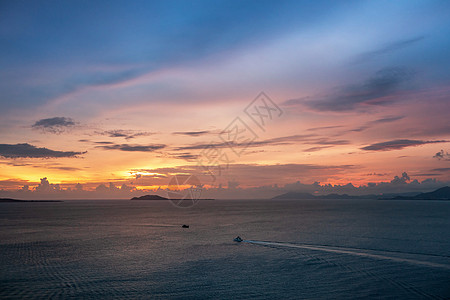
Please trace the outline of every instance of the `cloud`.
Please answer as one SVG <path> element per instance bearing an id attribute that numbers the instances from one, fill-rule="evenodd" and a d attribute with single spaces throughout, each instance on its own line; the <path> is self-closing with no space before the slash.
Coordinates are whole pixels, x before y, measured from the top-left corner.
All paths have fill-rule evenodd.
<path id="1" fill-rule="evenodd" d="M 203 131 L 194 131 L 178 132 L 173 132 L 173 134 L 180 135 L 197 136 L 199 136 L 209 134 L 211 133 L 211 131 L 205 130 Z"/>
<path id="2" fill-rule="evenodd" d="M 19 179 L 9 179 L 5 180 L 0 180 L 0 187 L 4 188 L 5 187 L 16 187 L 31 184 L 35 184 L 35 182 L 31 182 L 27 180 Z"/>
<path id="3" fill-rule="evenodd" d="M 377 143 L 367 146 L 361 148 L 362 150 L 373 151 L 382 151 L 399 150 L 408 147 L 434 143 L 439 143 L 448 142 L 444 140 L 434 141 L 410 140 L 406 139 L 400 139 L 398 140 L 392 140 L 390 141 Z"/>
<path id="4" fill-rule="evenodd" d="M 431 171 L 440 172 L 449 172 L 450 170 L 450 168 L 434 168 L 436 169 L 432 169 Z"/>
<path id="5" fill-rule="evenodd" d="M 411 180 L 409 176 L 406 172 L 403 172 L 401 177 L 397 176 L 396 175 L 392 181 L 391 179 L 391 183 L 394 184 L 404 184 Z"/>
<path id="6" fill-rule="evenodd" d="M 398 120 L 400 120 L 404 118 L 404 116 L 389 116 L 391 117 L 386 117 L 371 121 L 370 121 L 359 127 L 352 129 L 349 130 L 349 132 L 360 132 L 370 128 L 374 126 L 375 125 L 389 123 L 394 122 Z"/>
<path id="7" fill-rule="evenodd" d="M 130 130 L 109 130 L 101 132 L 97 132 L 98 134 L 103 135 L 104 135 L 115 138 L 120 138 L 122 137 L 128 140 L 128 139 L 132 139 L 141 136 L 149 136 L 155 133 L 150 132 L 140 131 Z"/>
<path id="8" fill-rule="evenodd" d="M 289 182 L 308 176 L 318 180 L 325 180 L 330 177 L 357 168 L 355 165 L 328 165 L 306 164 L 230 164 L 226 165 L 217 165 L 206 167 L 198 165 L 185 165 L 165 168 L 145 169 L 133 169 L 129 171 L 132 176 L 137 173 L 142 174 L 143 179 L 149 180 L 147 185 L 166 185 L 169 177 L 179 174 L 192 174 L 196 176 L 205 184 L 225 184 L 228 180 L 239 181 L 241 185 L 252 186 L 259 186 L 276 183 Z"/>
<path id="9" fill-rule="evenodd" d="M 344 145 L 350 142 L 346 140 L 333 140 L 325 138 L 320 138 L 313 134 L 308 134 L 306 135 L 295 135 L 280 137 L 258 141 L 254 141 L 249 143 L 237 143 L 232 141 L 228 142 L 207 143 L 201 144 L 195 144 L 176 148 L 175 150 L 200 150 L 210 148 L 224 148 L 231 147 L 229 148 L 240 147 L 259 147 L 263 146 L 284 145 L 299 143 L 309 144 L 326 145 Z"/>
<path id="10" fill-rule="evenodd" d="M 417 43 L 421 41 L 426 37 L 424 36 L 418 36 L 413 38 L 400 40 L 397 41 L 389 44 L 376 50 L 372 51 L 366 52 L 360 55 L 355 59 L 355 63 L 361 63 L 366 62 L 384 54 L 385 54 L 398 50 L 408 47 Z"/>
<path id="11" fill-rule="evenodd" d="M 96 148 L 101 148 L 107 150 L 117 150 L 129 152 L 152 152 L 156 150 L 162 149 L 166 147 L 166 145 L 161 144 L 141 145 L 118 144 L 112 144 L 114 145 L 97 146 Z"/>
<path id="12" fill-rule="evenodd" d="M 444 150 L 442 150 L 438 152 L 432 157 L 437 159 L 439 160 L 448 161 L 450 161 L 450 154 L 448 152 L 444 152 Z"/>
<path id="13" fill-rule="evenodd" d="M 337 125 L 335 126 L 328 126 L 316 127 L 307 129 L 307 131 L 314 131 L 323 130 L 330 129 L 341 128 L 345 126 Z"/>
<path id="14" fill-rule="evenodd" d="M 60 185 L 58 184 L 50 184 L 47 178 L 48 177 L 45 177 L 40 179 L 40 184 L 35 188 L 36 192 L 47 192 L 60 191 L 61 189 Z"/>
<path id="15" fill-rule="evenodd" d="M 297 105 L 304 105 L 311 109 L 319 111 L 332 111 L 339 112 L 352 110 L 360 104 L 381 105 L 388 101 L 385 97 L 393 95 L 400 90 L 402 84 L 412 77 L 411 73 L 404 69 L 399 67 L 395 68 L 389 68 L 383 69 L 375 73 L 373 77 L 360 84 L 343 86 L 338 88 L 332 93 L 328 95 L 287 100 L 283 104 L 288 106 Z"/>
<path id="16" fill-rule="evenodd" d="M 115 144 L 113 142 L 105 141 L 98 141 L 93 143 L 96 143 L 94 144 L 105 145 L 111 145 Z"/>
<path id="17" fill-rule="evenodd" d="M 49 149 L 44 147 L 40 148 L 30 144 L 26 143 L 20 144 L 0 144 L 0 156 L 7 158 L 53 158 L 72 157 L 76 157 L 79 155 L 87 153 L 85 152 L 63 151 L 58 151 Z"/>
<path id="18" fill-rule="evenodd" d="M 54 133 L 61 133 L 65 131 L 68 127 L 71 127 L 75 125 L 75 123 L 72 118 L 62 117 L 55 117 L 51 118 L 43 119 L 35 122 L 32 126 L 32 128 L 37 129 L 39 129 L 45 132 Z"/>
<path id="19" fill-rule="evenodd" d="M 313 147 L 303 150 L 305 152 L 315 152 L 319 151 L 323 149 L 329 148 L 332 146 L 316 146 L 318 147 Z"/>
<path id="20" fill-rule="evenodd" d="M 403 116 L 388 116 L 390 117 L 386 117 L 382 118 L 369 122 L 369 124 L 373 124 L 388 123 L 403 119 L 405 117 Z"/>
<path id="21" fill-rule="evenodd" d="M 182 159 L 189 161 L 192 161 L 197 159 L 198 157 L 199 159 L 199 155 L 192 154 L 187 152 L 183 152 L 185 153 L 174 154 L 170 155 L 175 158 Z"/>
<path id="22" fill-rule="evenodd" d="M 80 168 L 75 167 L 59 166 L 34 166 L 32 167 L 36 168 L 53 169 L 58 170 L 71 172 L 76 171 L 83 170 Z"/>

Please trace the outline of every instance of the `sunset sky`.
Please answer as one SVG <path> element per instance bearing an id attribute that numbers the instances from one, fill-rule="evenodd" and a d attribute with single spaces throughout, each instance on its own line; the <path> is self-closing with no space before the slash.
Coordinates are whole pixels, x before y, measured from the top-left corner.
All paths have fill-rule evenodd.
<path id="1" fill-rule="evenodd" d="M 63 198 L 125 197 L 147 193 L 150 189 L 165 188 L 175 174 L 195 174 L 212 196 L 245 197 L 271 195 L 290 190 L 321 192 L 377 193 L 407 191 L 427 191 L 450 183 L 450 1 L 400 1 L 17 1 L 2 1 L 0 5 L 0 196 L 39 198 L 53 194 Z M 236 123 L 252 138 L 243 142 L 226 142 Z M 205 163 L 205 156 L 212 148 L 217 155 Z M 256 103 L 262 116 L 250 114 Z M 258 104 L 265 96 L 267 108 Z M 229 161 L 216 162 L 224 154 Z M 257 126 L 261 116 L 265 126 Z"/>

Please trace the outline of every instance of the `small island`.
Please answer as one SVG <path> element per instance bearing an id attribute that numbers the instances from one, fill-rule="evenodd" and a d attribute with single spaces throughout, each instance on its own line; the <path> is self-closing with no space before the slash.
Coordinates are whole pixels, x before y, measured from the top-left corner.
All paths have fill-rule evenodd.
<path id="1" fill-rule="evenodd" d="M 166 198 L 158 195 L 143 195 L 145 196 L 135 197 L 134 197 L 129 200 L 185 200 L 183 199 Z M 213 199 L 206 198 L 203 198 L 199 199 L 194 199 L 197 200 L 215 200 Z"/>
<path id="2" fill-rule="evenodd" d="M 162 197 L 158 195 L 146 195 L 138 197 L 134 197 L 130 200 L 169 200 L 168 198 Z"/>
<path id="3" fill-rule="evenodd" d="M 64 202 L 61 200 L 23 200 L 8 198 L 0 198 L 0 203 L 9 203 L 14 202 L 14 203 L 31 202 Z"/>

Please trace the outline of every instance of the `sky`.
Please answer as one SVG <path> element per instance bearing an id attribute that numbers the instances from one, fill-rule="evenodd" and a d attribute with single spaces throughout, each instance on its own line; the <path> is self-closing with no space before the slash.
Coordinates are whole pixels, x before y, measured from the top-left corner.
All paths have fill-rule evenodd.
<path id="1" fill-rule="evenodd" d="M 221 198 L 270 197 L 290 190 L 316 193 L 343 192 L 354 194 L 428 191 L 450 184 L 450 3 L 446 1 L 409 1 L 51 1 L 1 1 L 0 7 L 0 196 L 24 198 L 121 198 L 153 192 L 162 193 L 176 176 L 196 176 L 207 196 Z"/>

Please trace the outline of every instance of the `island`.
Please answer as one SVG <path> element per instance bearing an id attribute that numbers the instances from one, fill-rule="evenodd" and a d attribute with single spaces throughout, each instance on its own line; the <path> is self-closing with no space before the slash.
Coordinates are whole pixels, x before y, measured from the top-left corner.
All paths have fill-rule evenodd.
<path id="1" fill-rule="evenodd" d="M 426 193 L 412 193 L 409 195 L 401 194 L 397 194 L 383 195 L 383 197 L 373 194 L 354 196 L 346 194 L 338 194 L 318 195 L 314 195 L 309 193 L 295 192 L 289 192 L 277 196 L 272 198 L 274 200 L 280 199 L 287 200 L 293 200 L 322 199 L 367 199 L 390 200 L 450 200 L 450 187 L 446 186 L 438 189 L 434 191 Z"/>
<path id="2" fill-rule="evenodd" d="M 189 198 L 183 199 L 166 198 L 158 195 L 143 195 L 145 196 L 135 197 L 134 197 L 129 200 L 189 200 Z M 200 199 L 193 199 L 196 200 L 215 200 L 213 199 L 202 198 Z"/>
<path id="3" fill-rule="evenodd" d="M 134 197 L 129 200 L 169 200 L 168 198 L 162 197 L 158 195 L 143 195 L 145 196 L 135 197 Z"/>
<path id="4" fill-rule="evenodd" d="M 390 199 L 393 200 L 450 200 L 450 187 L 446 186 L 431 192 L 425 193 L 421 193 L 417 195 L 413 196 L 397 196 Z"/>
<path id="5" fill-rule="evenodd" d="M 23 200 L 8 198 L 0 198 L 0 203 L 9 203 L 14 202 L 14 203 L 31 202 L 64 202 L 61 200 Z"/>

